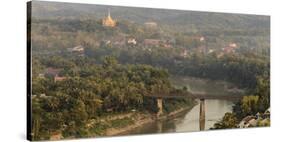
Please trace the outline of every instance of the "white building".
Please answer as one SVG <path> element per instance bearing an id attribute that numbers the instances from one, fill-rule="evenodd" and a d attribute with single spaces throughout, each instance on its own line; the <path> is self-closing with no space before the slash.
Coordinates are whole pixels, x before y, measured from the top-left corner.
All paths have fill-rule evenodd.
<path id="1" fill-rule="evenodd" d="M 129 38 L 127 42 L 129 44 L 131 44 L 136 45 L 137 43 L 136 39 L 134 38 Z"/>

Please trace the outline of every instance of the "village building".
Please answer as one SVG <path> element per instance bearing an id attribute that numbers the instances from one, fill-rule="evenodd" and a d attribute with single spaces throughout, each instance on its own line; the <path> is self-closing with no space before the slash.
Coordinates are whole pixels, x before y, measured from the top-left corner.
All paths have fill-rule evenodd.
<path id="1" fill-rule="evenodd" d="M 173 47 L 171 43 L 173 43 L 169 40 L 161 40 L 160 45 L 161 47 L 168 48 L 172 48 Z"/>
<path id="2" fill-rule="evenodd" d="M 115 47 L 121 47 L 126 45 L 126 37 L 123 35 L 119 35 L 113 38 L 112 39 L 112 45 Z"/>
<path id="3" fill-rule="evenodd" d="M 157 47 L 168 48 L 172 48 L 173 46 L 171 41 L 169 40 L 154 39 L 144 39 L 143 43 L 145 47 Z"/>
<path id="4" fill-rule="evenodd" d="M 207 52 L 207 47 L 205 46 L 199 46 L 199 48 L 198 46 L 196 50 L 198 51 L 196 52 L 205 53 Z"/>
<path id="5" fill-rule="evenodd" d="M 236 48 L 237 46 L 237 44 L 235 43 L 231 43 L 230 42 L 229 47 Z"/>
<path id="6" fill-rule="evenodd" d="M 192 36 L 191 38 L 192 40 L 196 40 L 202 42 L 206 41 L 205 40 L 205 37 L 203 36 Z"/>
<path id="7" fill-rule="evenodd" d="M 57 75 L 54 77 L 54 82 L 62 81 L 66 79 L 66 77 L 61 77 Z"/>
<path id="8" fill-rule="evenodd" d="M 145 27 L 145 28 L 152 29 L 157 28 L 157 26 L 158 26 L 156 22 L 146 22 L 144 23 Z"/>
<path id="9" fill-rule="evenodd" d="M 46 98 L 44 99 L 48 98 L 52 98 L 54 96 L 48 96 L 44 93 L 37 96 L 40 98 Z"/>
<path id="10" fill-rule="evenodd" d="M 237 44 L 235 43 L 229 43 L 229 45 L 223 48 L 222 49 L 223 52 L 227 54 L 231 53 L 235 53 L 237 48 L 238 48 Z"/>
<path id="11" fill-rule="evenodd" d="M 254 119 L 248 120 L 250 121 L 246 124 L 246 128 L 249 127 L 253 127 L 257 126 L 257 122 L 259 122 L 257 120 L 253 118 Z"/>
<path id="12" fill-rule="evenodd" d="M 143 42 L 146 47 L 150 46 L 159 47 L 159 46 L 161 42 L 161 40 L 157 39 L 145 39 L 144 42 Z"/>
<path id="13" fill-rule="evenodd" d="M 72 49 L 72 52 L 83 52 L 84 51 L 84 47 L 80 45 L 75 47 Z"/>
<path id="14" fill-rule="evenodd" d="M 38 76 L 38 78 L 44 78 L 45 77 L 43 73 L 39 73 Z"/>
<path id="15" fill-rule="evenodd" d="M 54 82 L 62 81 L 66 79 L 66 77 L 61 76 L 60 73 L 62 70 L 63 69 L 59 69 L 50 67 L 45 70 L 45 74 L 43 75 L 48 76 L 54 79 Z"/>
<path id="16" fill-rule="evenodd" d="M 243 119 L 239 124 L 239 128 L 245 128 L 249 127 L 250 124 L 249 123 L 250 119 L 251 120 L 256 118 L 253 116 L 248 116 L 244 118 Z"/>
<path id="17" fill-rule="evenodd" d="M 209 49 L 208 51 L 208 55 L 209 54 L 214 52 L 214 49 Z"/>
<path id="18" fill-rule="evenodd" d="M 134 38 L 128 38 L 127 43 L 127 44 L 132 45 L 136 45 L 137 43 L 136 39 Z"/>
<path id="19" fill-rule="evenodd" d="M 108 13 L 107 17 L 103 18 L 102 21 L 102 25 L 105 27 L 115 27 L 116 25 L 116 21 L 111 18 L 110 11 L 108 11 Z"/>
<path id="20" fill-rule="evenodd" d="M 84 47 L 81 45 L 77 45 L 79 46 L 76 46 L 72 48 L 68 48 L 67 51 L 72 53 L 75 54 L 79 55 L 80 56 L 84 56 Z"/>
<path id="21" fill-rule="evenodd" d="M 46 94 L 40 94 L 39 97 L 46 98 L 47 97 Z"/>
<path id="22" fill-rule="evenodd" d="M 205 41 L 205 39 L 202 35 L 199 39 L 200 43 L 201 42 Z"/>
<path id="23" fill-rule="evenodd" d="M 53 77 L 58 76 L 62 69 L 52 68 L 53 67 L 48 67 L 45 71 L 45 76 L 52 76 Z"/>
<path id="24" fill-rule="evenodd" d="M 61 132 L 55 132 L 51 134 L 50 139 L 51 140 L 59 140 L 63 139 L 63 137 Z"/>
<path id="25" fill-rule="evenodd" d="M 223 57 L 225 55 L 223 54 L 225 53 L 221 52 L 217 54 L 216 57 L 219 58 Z"/>
<path id="26" fill-rule="evenodd" d="M 172 48 L 172 45 L 168 43 L 163 43 L 162 45 L 161 43 L 161 47 L 168 48 Z"/>
<path id="27" fill-rule="evenodd" d="M 238 127 L 241 128 L 255 127 L 258 126 L 265 126 L 269 124 L 270 124 L 270 108 L 269 108 L 263 113 L 259 113 L 259 112 L 254 116 L 250 115 L 252 116 L 247 116 L 244 118 L 242 120 L 239 124 Z"/>
<path id="28" fill-rule="evenodd" d="M 188 55 L 188 50 L 186 49 L 185 48 L 181 54 L 180 52 L 180 56 L 184 57 L 185 59 Z"/>
<path id="29" fill-rule="evenodd" d="M 270 118 L 270 108 L 268 108 L 264 113 L 264 117 L 266 118 Z"/>
<path id="30" fill-rule="evenodd" d="M 150 48 L 141 47 L 141 48 L 143 51 L 147 51 L 152 52 L 152 49 Z"/>
<path id="31" fill-rule="evenodd" d="M 100 42 L 100 46 L 106 46 L 111 45 L 111 40 L 105 39 L 107 40 L 103 40 Z"/>
<path id="32" fill-rule="evenodd" d="M 256 117 L 256 119 L 261 119 L 262 117 L 262 116 L 259 112 L 255 115 Z"/>

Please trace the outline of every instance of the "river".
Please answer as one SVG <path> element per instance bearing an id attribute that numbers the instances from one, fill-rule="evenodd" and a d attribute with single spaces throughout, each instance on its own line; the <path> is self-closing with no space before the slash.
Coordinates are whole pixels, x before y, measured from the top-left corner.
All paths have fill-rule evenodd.
<path id="1" fill-rule="evenodd" d="M 127 133 L 128 134 L 150 134 L 157 133 L 180 132 L 188 132 L 199 131 L 199 111 L 200 107 L 199 103 L 191 109 L 181 113 L 181 114 L 174 118 L 167 120 L 161 120 L 145 125 Z M 228 83 L 223 81 L 213 81 L 194 78 L 189 77 L 181 78 L 175 78 L 170 79 L 173 85 L 178 87 L 187 86 L 190 91 L 197 92 L 213 92 L 211 93 L 217 92 L 218 95 L 227 93 L 231 94 L 233 93 L 226 91 L 231 85 L 233 88 L 233 84 Z M 205 101 L 205 111 L 206 109 L 205 118 L 205 130 L 209 130 L 213 125 L 223 117 L 226 112 L 231 112 L 232 110 L 233 102 L 229 100 L 209 99 Z"/>
<path id="2" fill-rule="evenodd" d="M 198 104 L 191 109 L 191 110 L 183 112 L 183 113 L 176 117 L 172 119 L 157 121 L 138 128 L 128 133 L 129 134 L 148 134 L 157 133 L 178 132 L 188 132 L 199 131 L 199 102 Z M 219 100 L 214 99 L 210 100 L 205 100 L 206 110 L 205 130 L 207 130 L 214 126 L 215 121 L 216 122 L 222 118 L 226 112 L 231 112 L 233 102 L 225 100 Z"/>

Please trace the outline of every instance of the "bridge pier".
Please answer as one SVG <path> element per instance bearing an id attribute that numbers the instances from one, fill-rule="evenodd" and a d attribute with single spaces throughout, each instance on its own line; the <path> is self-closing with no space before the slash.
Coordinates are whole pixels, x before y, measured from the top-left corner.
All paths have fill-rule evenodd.
<path id="1" fill-rule="evenodd" d="M 157 122 L 157 127 L 158 133 L 162 133 L 163 131 L 163 126 L 162 121 L 157 121 L 156 124 Z"/>
<path id="2" fill-rule="evenodd" d="M 205 128 L 205 99 L 200 99 L 200 108 L 199 121 L 199 125 L 200 131 L 204 130 Z"/>
<path id="3" fill-rule="evenodd" d="M 157 116 L 158 117 L 163 114 L 163 99 L 161 98 L 157 98 L 157 105 L 158 109 Z"/>

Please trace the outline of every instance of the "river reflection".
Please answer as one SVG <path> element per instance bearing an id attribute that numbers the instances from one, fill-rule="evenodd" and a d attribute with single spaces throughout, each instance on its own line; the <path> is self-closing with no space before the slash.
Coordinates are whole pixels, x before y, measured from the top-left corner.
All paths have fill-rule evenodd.
<path id="1" fill-rule="evenodd" d="M 147 134 L 156 133 L 177 132 L 184 132 L 199 131 L 199 112 L 200 106 L 198 102 L 198 105 L 194 106 L 190 111 L 186 112 L 179 116 L 169 120 L 157 121 L 136 129 L 128 133 L 129 134 Z M 205 112 L 206 110 L 205 119 L 205 130 L 207 130 L 213 127 L 214 123 L 215 123 L 223 117 L 226 112 L 231 112 L 232 108 L 233 102 L 225 100 L 220 100 L 212 99 L 210 100 L 205 100 Z"/>

